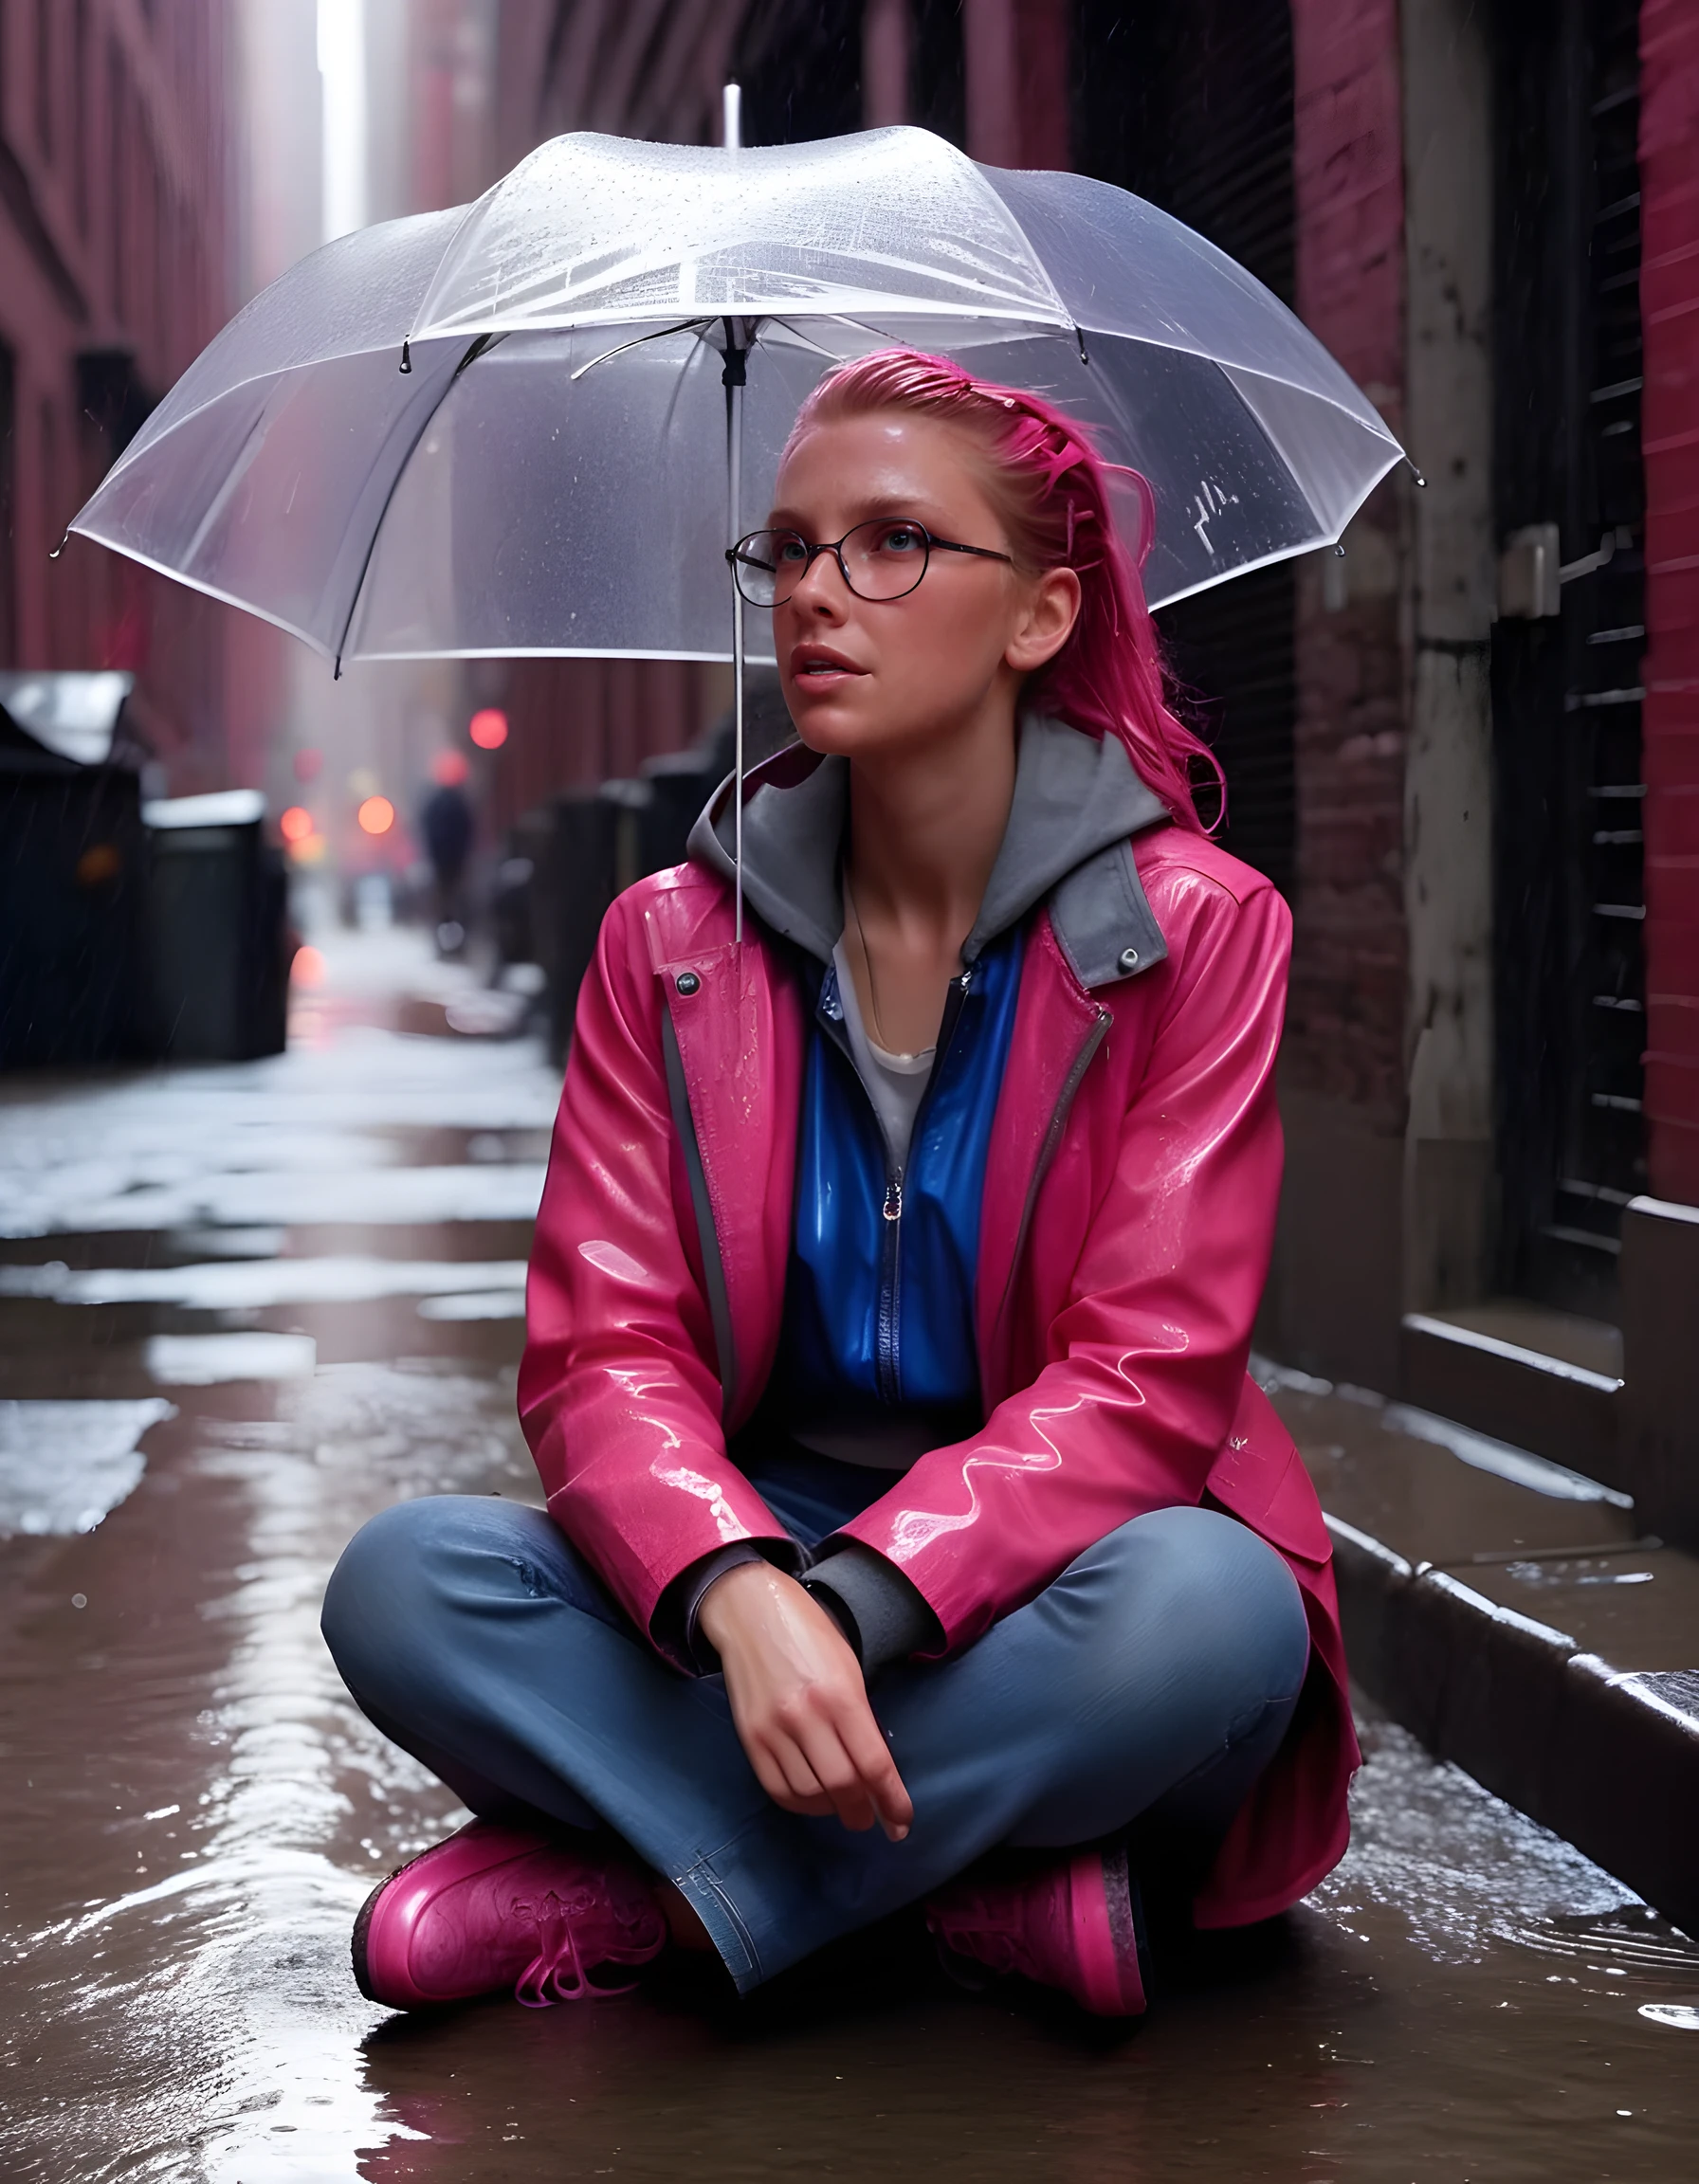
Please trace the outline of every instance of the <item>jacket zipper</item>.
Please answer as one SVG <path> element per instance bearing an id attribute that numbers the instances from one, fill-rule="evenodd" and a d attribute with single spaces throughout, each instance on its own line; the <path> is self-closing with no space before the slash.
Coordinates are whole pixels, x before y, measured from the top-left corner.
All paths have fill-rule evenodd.
<path id="1" fill-rule="evenodd" d="M 1037 1195 L 1056 1154 L 1079 1086 L 1113 1020 L 1111 1010 L 1099 1007 L 1093 1026 L 1076 1054 L 1061 1088 L 1045 1135 L 1024 1201 L 1016 1240 L 993 1334 L 1000 1334 L 1026 1248 Z"/>
<path id="2" fill-rule="evenodd" d="M 903 1192 L 904 1170 L 889 1162 L 882 1209 L 881 1281 L 876 1323 L 875 1358 L 877 1384 L 882 1401 L 895 1405 L 902 1400 L 900 1330 Z M 950 983 L 933 1066 L 916 1114 L 910 1138 L 911 1148 L 921 1130 L 935 1087 L 946 1061 L 974 975 L 971 966 Z"/>

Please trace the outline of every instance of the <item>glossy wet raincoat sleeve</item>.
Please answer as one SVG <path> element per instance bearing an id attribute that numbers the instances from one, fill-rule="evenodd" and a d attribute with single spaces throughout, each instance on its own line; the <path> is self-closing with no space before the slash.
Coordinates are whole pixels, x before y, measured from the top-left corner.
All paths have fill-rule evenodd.
<path id="1" fill-rule="evenodd" d="M 1233 1429 L 1243 1390 L 1252 1325 L 1271 1251 L 1283 1156 L 1273 1075 L 1283 1018 L 1290 916 L 1275 890 L 1263 884 L 1242 900 L 1201 872 L 1170 874 L 1159 910 L 1171 946 L 1161 1014 L 1107 1156 L 1107 1182 L 1048 1326 L 1035 1377 L 998 1404 L 977 1436 L 930 1453 L 845 1531 L 895 1561 L 929 1601 L 955 1650 L 1040 1590 L 1087 1547 L 1130 1519 L 1161 1506 L 1197 1503 Z M 1083 1082 L 1070 1128 L 1090 1128 L 1087 1109 L 1114 1077 L 1112 1058 L 1102 1052 L 1090 1066 L 1105 1074 L 1096 1089 Z M 1076 1188 L 1081 1171 L 1057 1164 L 1044 1189 Z M 1040 1198 L 1029 1251 L 1044 1253 L 1045 1208 Z M 1100 997 L 1113 1010 L 1117 989 Z"/>
<path id="2" fill-rule="evenodd" d="M 650 1630 L 660 1594 L 690 1563 L 736 1539 L 785 1538 L 783 1528 L 727 1456 L 721 1422 L 722 1391 L 699 1265 L 681 1229 L 678 1138 L 670 1117 L 661 1039 L 661 988 L 649 970 L 637 902 L 625 896 L 611 909 L 582 989 L 528 1275 L 526 1345 L 518 1385 L 521 1418 L 555 1518 L 644 1630 Z"/>

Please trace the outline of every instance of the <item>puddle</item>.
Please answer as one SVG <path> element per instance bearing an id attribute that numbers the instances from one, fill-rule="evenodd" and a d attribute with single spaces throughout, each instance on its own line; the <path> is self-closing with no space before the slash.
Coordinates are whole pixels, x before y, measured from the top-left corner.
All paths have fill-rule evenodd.
<path id="1" fill-rule="evenodd" d="M 963 1995 L 941 1981 L 920 1935 L 868 1943 L 738 2007 L 666 1975 L 628 2001 L 533 2014 L 503 2002 L 407 2021 L 365 2005 L 348 1972 L 349 1924 L 374 1880 L 456 1824 L 453 1798 L 353 1709 L 317 1634 L 322 1585 L 344 1541 L 371 1512 L 441 1490 L 541 1499 L 514 1415 L 514 1369 L 428 1360 L 319 1366 L 308 1337 L 255 1332 L 155 1336 L 145 1358 L 183 1392 L 170 1404 L 0 1404 L 0 1480 L 64 1498 L 69 1534 L 6 1550 L 13 1581 L 0 1595 L 0 2173 L 24 2184 L 556 2184 L 594 2175 L 712 2184 L 796 2175 L 959 2184 L 1271 2177 L 1283 2184 L 1405 2184 L 1413 2176 L 1517 2184 L 1663 2183 L 1690 2172 L 1699 2104 L 1699 1951 L 1600 1870 L 1380 1720 L 1367 1722 L 1347 1860 L 1303 1905 L 1268 1928 L 1209 1939 L 1139 2029 L 1087 2025 L 1008 1994 Z M 413 1351 L 461 1342 L 449 1322 L 518 1314 L 519 1263 L 384 1260 L 384 1228 L 432 1204 L 487 1218 L 493 1191 L 534 1196 L 557 1083 L 534 1048 L 399 1037 L 325 1021 L 320 1046 L 244 1067 L 173 1072 L 5 1101 L 0 1198 L 50 1228 L 71 1213 L 125 1207 L 138 1233 L 173 1204 L 167 1245 L 188 1266 L 84 1269 L 45 1295 L 213 1310 L 407 1296 L 406 1311 L 369 1314 L 373 1331 Z M 283 1262 L 267 1255 L 324 1207 L 338 1226 L 373 1225 L 347 1256 Z M 1604 1541 L 1609 1514 L 1563 1515 L 1555 1465 L 1541 1470 L 1559 1543 Z M 1347 1403 L 1335 1431 L 1367 1463 L 1384 1447 L 1385 1411 Z M 129 1498 L 89 1535 L 91 1450 Z M 60 1318 L 0 1303 L 19 1330 Z"/>
<path id="2" fill-rule="evenodd" d="M 149 1338 L 144 1351 L 145 1368 L 151 1378 L 163 1385 L 204 1387 L 241 1381 L 280 1381 L 312 1376 L 318 1360 L 315 1339 L 304 1336 L 256 1331 L 193 1336 L 158 1336 Z"/>
<path id="3" fill-rule="evenodd" d="M 426 1297 L 417 1306 L 418 1315 L 428 1320 L 443 1321 L 465 1321 L 489 1320 L 523 1320 L 525 1311 L 525 1292 L 522 1286 L 510 1288 Z"/>
<path id="4" fill-rule="evenodd" d="M 543 1164 L 489 1164 L 408 1169 L 319 1167 L 297 1174 L 265 1173 L 199 1174 L 167 1184 L 139 1183 L 113 1194 L 36 1193 L 33 1210 L 12 1209 L 0 1217 L 0 1234 L 18 1240 L 64 1231 L 102 1232 L 168 1229 L 207 1223 L 238 1228 L 271 1225 L 397 1225 L 475 1220 L 495 1221 L 531 1220 L 538 1210 L 546 1171 Z"/>
<path id="5" fill-rule="evenodd" d="M 1443 1447 L 1467 1465 L 1554 1500 L 1605 1504 L 1624 1509 L 1633 1508 L 1633 1498 L 1561 1465 L 1415 1407 L 1389 1401 L 1373 1392 L 1335 1383 L 1252 1354 L 1250 1368 L 1261 1387 L 1270 1394 L 1285 1392 L 1315 1397 L 1336 1397 L 1372 1413 L 1382 1429 Z"/>
<path id="6" fill-rule="evenodd" d="M 0 1266 L 0 1296 L 45 1299 L 64 1304 L 100 1305 L 151 1301 L 198 1310 L 259 1309 L 284 1304 L 369 1301 L 390 1297 L 523 1290 L 525 1262 L 432 1262 L 362 1255 L 328 1255 L 301 1259 L 240 1260 L 168 1267 L 71 1269 L 59 1261 L 37 1266 Z"/>
<path id="7" fill-rule="evenodd" d="M 1533 1587 L 1633 1586 L 1653 1583 L 1655 1574 L 1653 1571 L 1621 1572 L 1593 1569 L 1584 1560 L 1512 1561 L 1504 1565 L 1506 1574 L 1521 1583 Z"/>
<path id="8" fill-rule="evenodd" d="M 137 1400 L 0 1400 L 0 1538 L 72 1536 L 88 1533 L 133 1492 L 145 1472 L 146 1461 L 137 1445 L 150 1427 L 175 1414 L 169 1401 L 155 1398 Z"/>

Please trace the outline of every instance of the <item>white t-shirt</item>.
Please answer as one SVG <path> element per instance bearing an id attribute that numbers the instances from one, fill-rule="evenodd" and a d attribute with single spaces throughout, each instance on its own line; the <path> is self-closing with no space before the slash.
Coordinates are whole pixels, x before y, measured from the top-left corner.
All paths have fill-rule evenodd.
<path id="1" fill-rule="evenodd" d="M 932 1070 L 936 1046 L 913 1055 L 895 1055 L 874 1043 L 865 1027 L 845 946 L 841 937 L 832 957 L 845 1026 L 857 1070 L 874 1108 L 886 1140 L 890 1162 L 899 1179 L 906 1168 L 916 1117 Z"/>

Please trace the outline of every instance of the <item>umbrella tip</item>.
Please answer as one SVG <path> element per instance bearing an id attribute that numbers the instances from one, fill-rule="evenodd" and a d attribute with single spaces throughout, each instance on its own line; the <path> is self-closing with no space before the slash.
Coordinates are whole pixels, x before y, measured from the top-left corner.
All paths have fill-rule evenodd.
<path id="1" fill-rule="evenodd" d="M 50 550 L 48 556 L 50 560 L 58 560 L 68 541 L 70 534 L 68 530 L 62 535 L 61 540 Z"/>
<path id="2" fill-rule="evenodd" d="M 411 355 L 411 344 L 410 339 L 404 338 L 401 355 L 399 370 L 402 374 L 410 374 L 412 370 Z"/>
<path id="3" fill-rule="evenodd" d="M 722 113 L 723 147 L 729 151 L 741 149 L 741 99 L 740 84 L 727 82 L 722 87 Z"/>

